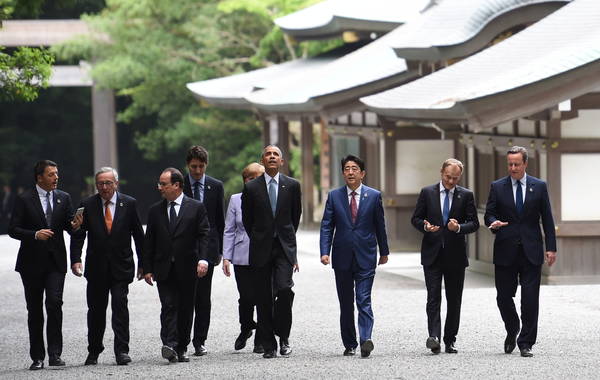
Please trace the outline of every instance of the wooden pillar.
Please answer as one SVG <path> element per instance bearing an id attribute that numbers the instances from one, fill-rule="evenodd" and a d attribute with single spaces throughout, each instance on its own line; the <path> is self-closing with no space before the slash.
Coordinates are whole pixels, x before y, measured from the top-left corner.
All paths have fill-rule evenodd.
<path id="1" fill-rule="evenodd" d="M 113 91 L 109 90 L 99 89 L 94 85 L 92 88 L 92 108 L 93 130 L 94 171 L 101 167 L 108 166 L 118 168 L 118 159 L 116 129 L 115 118 L 115 103 Z"/>
<path id="2" fill-rule="evenodd" d="M 282 150 L 284 157 L 284 163 L 281 172 L 289 176 L 289 161 L 291 158 L 290 146 L 289 141 L 289 122 L 281 117 L 276 118 L 276 138 L 271 140 L 271 144 L 275 144 Z"/>
<path id="3" fill-rule="evenodd" d="M 271 140 L 270 127 L 270 120 L 266 119 L 259 119 L 259 123 L 263 124 L 262 125 L 262 134 L 263 146 L 265 146 L 269 145 Z"/>
<path id="4" fill-rule="evenodd" d="M 302 186 L 303 222 L 303 226 L 311 226 L 314 222 L 314 196 L 313 192 L 314 182 L 314 166 L 312 153 L 313 143 L 313 123 L 305 117 L 301 117 L 301 145 L 302 177 L 301 182 Z"/>
<path id="5" fill-rule="evenodd" d="M 327 118 L 321 117 L 320 122 L 320 136 L 321 140 L 320 163 L 320 175 L 321 193 L 323 201 L 325 201 L 327 194 L 331 188 L 331 153 L 330 138 L 329 134 L 327 130 L 328 123 Z"/>

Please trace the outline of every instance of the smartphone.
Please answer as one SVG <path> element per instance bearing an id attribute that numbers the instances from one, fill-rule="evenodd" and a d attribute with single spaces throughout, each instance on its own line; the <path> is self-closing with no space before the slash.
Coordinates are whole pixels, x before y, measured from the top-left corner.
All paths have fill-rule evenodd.
<path id="1" fill-rule="evenodd" d="M 83 214 L 84 208 L 85 207 L 81 207 L 77 209 L 75 214 L 74 217 L 76 217 Z"/>

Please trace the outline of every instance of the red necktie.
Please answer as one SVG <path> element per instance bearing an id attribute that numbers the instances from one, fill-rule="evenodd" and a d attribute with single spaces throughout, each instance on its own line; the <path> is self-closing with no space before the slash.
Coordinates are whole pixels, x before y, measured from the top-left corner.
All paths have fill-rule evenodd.
<path id="1" fill-rule="evenodd" d="M 355 197 L 358 194 L 354 191 L 353 191 L 350 193 L 351 197 L 350 206 L 352 223 L 355 224 L 357 215 L 357 203 Z"/>
<path id="2" fill-rule="evenodd" d="M 112 225 L 112 217 L 111 212 L 109 207 L 110 201 L 106 201 L 105 204 L 105 213 L 104 218 L 106 226 L 108 233 L 112 232 L 111 231 Z"/>

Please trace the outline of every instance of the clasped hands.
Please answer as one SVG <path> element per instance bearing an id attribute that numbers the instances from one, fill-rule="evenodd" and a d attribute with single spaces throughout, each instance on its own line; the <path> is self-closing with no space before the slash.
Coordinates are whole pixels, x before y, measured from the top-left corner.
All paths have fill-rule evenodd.
<path id="1" fill-rule="evenodd" d="M 453 218 L 450 218 L 448 222 L 447 227 L 450 231 L 457 232 L 459 229 L 459 224 L 457 220 Z M 429 222 L 426 220 L 424 220 L 424 228 L 426 232 L 437 232 L 440 228 L 440 226 L 433 225 Z"/>

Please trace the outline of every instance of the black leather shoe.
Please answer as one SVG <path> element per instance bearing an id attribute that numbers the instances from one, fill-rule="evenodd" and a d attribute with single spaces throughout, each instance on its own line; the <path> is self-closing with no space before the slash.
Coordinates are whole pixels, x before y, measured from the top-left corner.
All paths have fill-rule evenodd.
<path id="1" fill-rule="evenodd" d="M 426 346 L 429 350 L 430 349 L 433 354 L 438 354 L 441 352 L 441 348 L 439 340 L 437 337 L 428 337 L 426 342 Z"/>
<path id="2" fill-rule="evenodd" d="M 44 368 L 44 361 L 42 360 L 34 360 L 31 365 L 30 364 L 29 370 L 40 370 Z"/>
<path id="3" fill-rule="evenodd" d="M 208 354 L 207 350 L 204 345 L 201 345 L 195 348 L 194 356 L 203 356 Z"/>
<path id="4" fill-rule="evenodd" d="M 450 343 L 445 345 L 445 352 L 447 353 L 454 354 L 458 353 L 458 350 L 455 348 L 454 343 Z"/>
<path id="5" fill-rule="evenodd" d="M 182 352 L 177 354 L 177 358 L 178 362 L 189 362 L 190 360 L 188 356 L 187 356 L 185 352 Z"/>
<path id="6" fill-rule="evenodd" d="M 49 366 L 65 366 L 65 362 L 57 355 L 54 355 L 49 357 Z"/>
<path id="7" fill-rule="evenodd" d="M 263 358 L 268 359 L 276 358 L 277 356 L 276 350 L 272 350 L 268 351 L 265 351 L 263 355 Z"/>
<path id="8" fill-rule="evenodd" d="M 116 361 L 117 365 L 126 365 L 132 361 L 130 357 L 127 353 L 120 353 L 116 355 Z"/>
<path id="9" fill-rule="evenodd" d="M 361 352 L 361 357 L 364 358 L 369 357 L 374 348 L 374 345 L 371 339 L 369 339 L 367 340 L 361 344 L 360 348 Z"/>
<path id="10" fill-rule="evenodd" d="M 172 348 L 168 346 L 164 345 L 166 346 L 162 346 L 161 353 L 162 357 L 166 359 L 171 363 L 173 363 L 177 362 L 177 355 L 176 351 Z"/>
<path id="11" fill-rule="evenodd" d="M 533 355 L 532 351 L 531 353 L 531 348 L 522 348 L 521 347 L 520 352 L 521 357 L 532 357 Z"/>
<path id="12" fill-rule="evenodd" d="M 292 352 L 292 349 L 287 339 L 280 338 L 280 354 L 285 357 L 289 356 Z"/>
<path id="13" fill-rule="evenodd" d="M 514 350 L 516 347 L 516 341 L 517 335 L 516 333 L 514 334 L 507 334 L 507 336 L 504 343 L 504 352 L 507 354 L 511 354 Z"/>
<path id="14" fill-rule="evenodd" d="M 262 345 L 255 345 L 253 351 L 253 353 L 256 353 L 263 354 L 265 351 Z"/>
<path id="15" fill-rule="evenodd" d="M 86 366 L 93 365 L 97 365 L 99 355 L 97 354 L 88 353 L 88 355 L 85 361 L 84 365 Z"/>
<path id="16" fill-rule="evenodd" d="M 252 336 L 252 330 L 247 330 L 249 331 L 241 331 L 235 342 L 234 347 L 235 350 L 239 350 L 243 349 L 246 345 L 246 341 Z"/>
<path id="17" fill-rule="evenodd" d="M 354 356 L 356 351 L 355 348 L 346 348 L 343 354 L 343 356 Z"/>

